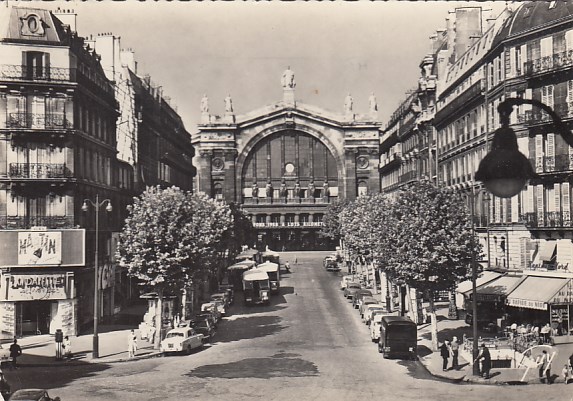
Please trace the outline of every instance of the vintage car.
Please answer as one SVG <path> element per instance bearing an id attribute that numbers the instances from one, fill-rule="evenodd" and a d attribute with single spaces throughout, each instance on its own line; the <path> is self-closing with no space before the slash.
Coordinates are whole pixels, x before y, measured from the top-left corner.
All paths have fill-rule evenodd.
<path id="1" fill-rule="evenodd" d="M 354 293 L 360 290 L 362 286 L 358 283 L 354 282 L 349 282 L 344 290 L 344 294 L 345 298 L 350 299 L 353 297 Z"/>
<path id="2" fill-rule="evenodd" d="M 365 324 L 369 325 L 375 312 L 380 311 L 378 312 L 382 312 L 386 310 L 386 308 L 380 303 L 373 303 L 365 306 L 364 306 L 362 315 L 362 319 Z"/>
<path id="3" fill-rule="evenodd" d="M 353 275 L 346 275 L 341 278 L 340 289 L 343 290 L 347 288 L 348 283 L 352 282 L 354 277 Z"/>
<path id="4" fill-rule="evenodd" d="M 203 346 L 203 334 L 196 333 L 195 329 L 191 327 L 180 327 L 172 329 L 168 332 L 165 338 L 160 345 L 160 351 L 164 353 L 179 352 L 191 353 L 192 350 Z"/>
<path id="5" fill-rule="evenodd" d="M 380 303 L 378 300 L 373 297 L 367 296 L 365 296 L 360 299 L 358 303 L 359 307 L 358 307 L 361 318 L 363 318 L 365 310 L 366 305 L 379 305 Z"/>
<path id="6" fill-rule="evenodd" d="M 381 314 L 376 314 L 372 319 L 370 325 L 370 333 L 372 342 L 376 342 L 379 340 L 380 336 L 380 329 L 382 318 L 385 315 Z"/>
<path id="7" fill-rule="evenodd" d="M 14 392 L 8 400 L 25 401 L 60 401 L 60 397 L 51 398 L 46 390 L 42 389 L 21 389 Z"/>
<path id="8" fill-rule="evenodd" d="M 11 360 L 9 348 L 9 345 L 3 346 L 0 343 L 0 367 L 10 362 Z"/>
<path id="9" fill-rule="evenodd" d="M 230 300 L 228 294 L 225 292 L 218 292 L 220 293 L 215 293 L 210 296 L 210 300 L 213 301 L 221 301 L 225 304 L 224 305 L 226 309 L 230 304 Z"/>
<path id="10" fill-rule="evenodd" d="M 364 288 L 362 288 L 358 290 L 352 295 L 352 304 L 354 308 L 358 309 L 360 305 L 359 303 L 360 299 L 366 296 L 372 296 L 372 291 L 369 290 Z"/>
<path id="11" fill-rule="evenodd" d="M 198 333 L 203 335 L 203 342 L 210 342 L 216 333 L 215 326 L 207 317 L 201 318 L 202 317 L 197 317 L 191 321 L 191 325 L 195 330 Z"/>
<path id="12" fill-rule="evenodd" d="M 225 292 L 229 301 L 229 305 L 232 305 L 234 302 L 234 286 L 231 284 L 220 284 L 218 288 L 219 292 Z"/>
<path id="13" fill-rule="evenodd" d="M 214 302 L 206 302 L 208 303 L 203 303 L 201 306 L 201 312 L 208 312 L 213 313 L 216 318 L 218 322 L 221 319 L 222 315 L 221 311 L 219 309 L 218 305 Z"/>

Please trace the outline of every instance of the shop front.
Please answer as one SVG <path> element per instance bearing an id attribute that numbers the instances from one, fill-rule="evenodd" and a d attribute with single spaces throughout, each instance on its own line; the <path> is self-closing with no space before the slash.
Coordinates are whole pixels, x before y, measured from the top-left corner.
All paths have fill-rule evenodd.
<path id="1" fill-rule="evenodd" d="M 553 330 L 552 335 L 556 342 L 568 342 L 573 325 L 569 318 L 571 311 L 571 303 L 573 298 L 572 279 L 563 277 L 535 276 L 529 275 L 507 296 L 508 311 L 511 319 L 517 323 L 527 323 L 537 327 L 541 327 L 549 323 Z"/>
<path id="2" fill-rule="evenodd" d="M 23 272 L 21 273 L 7 273 L 2 275 L 2 293 L 0 297 L 0 307 L 1 313 L 0 328 L 3 338 L 23 337 L 27 335 L 46 334 L 54 334 L 57 328 L 68 334 L 76 334 L 75 304 L 74 293 L 74 272 L 46 272 L 39 274 L 32 272 Z"/>

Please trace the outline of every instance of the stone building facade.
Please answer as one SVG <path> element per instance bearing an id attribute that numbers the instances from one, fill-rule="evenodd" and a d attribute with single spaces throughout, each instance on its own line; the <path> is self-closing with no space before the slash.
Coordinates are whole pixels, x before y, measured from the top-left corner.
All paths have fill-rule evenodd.
<path id="1" fill-rule="evenodd" d="M 318 235 L 327 205 L 340 199 L 352 200 L 362 194 L 379 192 L 380 186 L 378 167 L 379 155 L 379 124 L 375 96 L 370 97 L 370 111 L 366 114 L 355 113 L 351 94 L 345 99 L 344 114 L 335 114 L 295 100 L 294 74 L 290 69 L 284 72 L 288 82 L 283 79 L 283 101 L 242 115 L 235 115 L 230 98 L 226 100 L 226 113 L 220 117 L 210 114 L 206 96 L 202 103 L 202 120 L 193 143 L 197 151 L 198 189 L 216 198 L 238 204 L 251 217 L 258 234 L 257 246 L 279 250 L 327 249 L 335 246 Z"/>

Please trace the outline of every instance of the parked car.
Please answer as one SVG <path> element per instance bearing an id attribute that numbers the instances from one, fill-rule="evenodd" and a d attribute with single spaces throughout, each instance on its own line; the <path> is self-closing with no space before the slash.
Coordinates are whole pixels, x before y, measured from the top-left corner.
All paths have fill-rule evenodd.
<path id="1" fill-rule="evenodd" d="M 164 353 L 179 352 L 183 352 L 190 353 L 193 349 L 198 348 L 203 346 L 203 335 L 198 333 L 191 327 L 179 327 L 173 329 L 168 332 L 165 338 L 160 345 L 160 351 Z"/>
<path id="2" fill-rule="evenodd" d="M 380 337 L 380 331 L 381 321 L 384 315 L 382 314 L 376 314 L 372 319 L 370 325 L 370 334 L 372 342 L 378 342 Z"/>
<path id="3" fill-rule="evenodd" d="M 191 324 L 194 329 L 198 333 L 203 335 L 203 342 L 211 342 L 216 332 L 214 324 L 210 323 L 212 322 L 206 318 L 199 319 L 193 320 Z"/>
<path id="4" fill-rule="evenodd" d="M 378 344 L 378 351 L 382 354 L 384 358 L 395 357 L 403 357 L 415 359 L 417 350 L 417 325 L 407 317 L 399 316 L 383 316 L 381 320 L 380 331 L 380 336 Z"/>
<path id="5" fill-rule="evenodd" d="M 201 306 L 201 312 L 210 312 L 214 314 L 218 322 L 220 320 L 222 315 L 216 303 L 212 302 L 206 302 L 208 303 L 203 303 Z"/>
<path id="6" fill-rule="evenodd" d="M 346 275 L 342 277 L 340 285 L 340 289 L 342 290 L 346 289 L 348 283 L 352 282 L 354 277 L 353 275 Z"/>
<path id="7" fill-rule="evenodd" d="M 359 301 L 359 307 L 358 307 L 361 318 L 363 318 L 365 309 L 366 306 L 371 305 L 380 305 L 380 302 L 376 299 L 374 297 L 364 296 Z"/>
<path id="8" fill-rule="evenodd" d="M 361 289 L 361 285 L 359 283 L 353 282 L 349 282 L 344 290 L 344 294 L 345 298 L 349 299 L 350 297 L 351 299 L 354 294 L 354 293 Z"/>
<path id="9" fill-rule="evenodd" d="M 217 326 L 218 320 L 217 322 L 217 317 L 213 312 L 209 311 L 204 311 L 206 312 L 201 312 L 195 315 L 192 319 L 193 320 L 205 320 L 203 319 L 209 320 L 212 325 L 216 328 Z"/>
<path id="10" fill-rule="evenodd" d="M 230 304 L 230 302 L 228 296 L 226 292 L 218 292 L 220 293 L 215 293 L 210 296 L 211 301 L 221 301 L 225 304 L 224 305 L 226 309 Z"/>
<path id="11" fill-rule="evenodd" d="M 221 315 L 226 315 L 226 304 L 224 300 L 222 299 L 216 299 L 210 301 L 215 304 L 217 307 L 217 308 Z"/>
<path id="12" fill-rule="evenodd" d="M 363 288 L 358 289 L 360 290 L 355 291 L 352 297 L 352 304 L 354 308 L 358 308 L 359 306 L 359 300 L 365 296 L 372 296 L 372 292 L 370 290 Z"/>
<path id="13" fill-rule="evenodd" d="M 229 300 L 229 305 L 232 305 L 234 302 L 234 288 L 232 284 L 220 284 L 219 287 L 219 292 L 226 292 Z"/>
<path id="14" fill-rule="evenodd" d="M 368 325 L 369 325 L 372 318 L 374 312 L 377 311 L 383 312 L 386 308 L 380 303 L 371 303 L 373 304 L 368 304 L 363 307 L 362 318 L 363 322 Z"/>
<path id="15" fill-rule="evenodd" d="M 23 401 L 60 401 L 60 397 L 51 398 L 48 394 L 47 390 L 41 389 L 21 389 L 14 392 L 8 400 Z"/>
<path id="16" fill-rule="evenodd" d="M 0 370 L 3 365 L 6 364 L 11 361 L 10 353 L 9 349 L 9 345 L 3 347 L 1 343 L 0 345 Z"/>

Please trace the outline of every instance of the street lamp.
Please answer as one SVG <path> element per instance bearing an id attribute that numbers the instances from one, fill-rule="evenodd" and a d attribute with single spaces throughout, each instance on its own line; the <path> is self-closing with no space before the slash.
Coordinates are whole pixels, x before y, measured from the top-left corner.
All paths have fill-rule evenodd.
<path id="1" fill-rule="evenodd" d="M 479 373 L 479 366 L 476 362 L 479 347 L 478 340 L 478 329 L 477 306 L 477 264 L 475 248 L 475 203 L 476 197 L 483 189 L 477 192 L 475 191 L 475 187 L 473 184 L 470 191 L 465 194 L 469 200 L 470 204 L 471 226 L 471 236 L 470 240 L 471 252 L 472 286 L 472 331 L 473 341 L 472 346 L 473 368 L 473 374 L 477 376 Z M 484 198 L 485 202 L 489 200 L 489 198 Z"/>
<path id="2" fill-rule="evenodd" d="M 107 204 L 105 211 L 110 212 L 113 210 L 110 199 L 106 199 L 100 202 L 99 199 L 99 194 L 96 194 L 95 202 L 88 199 L 84 199 L 81 209 L 83 212 L 87 212 L 91 203 L 95 210 L 95 251 L 94 274 L 94 319 L 93 342 L 93 347 L 92 358 L 99 358 L 99 349 L 98 326 L 99 304 L 98 272 L 99 270 L 99 208 Z"/>
<path id="3" fill-rule="evenodd" d="M 536 100 L 516 98 L 507 98 L 498 105 L 498 110 L 502 127 L 495 131 L 492 141 L 492 150 L 483 158 L 475 175 L 475 179 L 483 182 L 486 188 L 493 194 L 499 197 L 506 198 L 512 197 L 520 192 L 529 179 L 538 177 L 527 158 L 518 149 L 516 133 L 509 126 L 509 117 L 515 105 L 530 104 L 539 107 L 552 117 L 556 133 L 560 134 L 567 144 L 573 147 L 573 135 L 555 112 L 548 106 Z"/>

